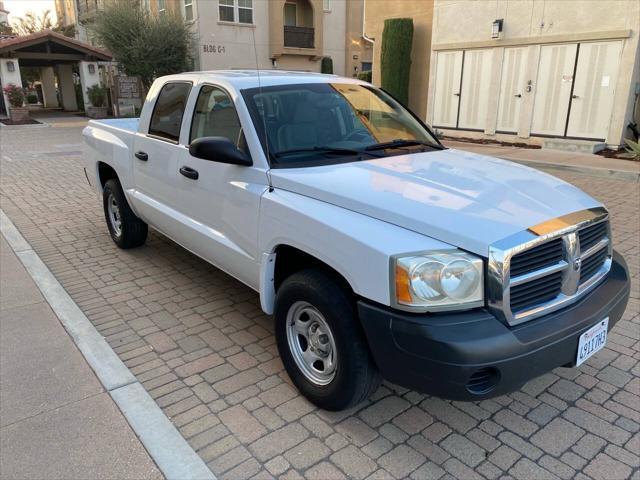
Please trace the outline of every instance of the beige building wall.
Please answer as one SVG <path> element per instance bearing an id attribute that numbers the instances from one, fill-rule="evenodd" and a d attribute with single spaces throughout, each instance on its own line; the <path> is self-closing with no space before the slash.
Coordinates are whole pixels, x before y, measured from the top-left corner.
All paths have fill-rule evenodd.
<path id="1" fill-rule="evenodd" d="M 531 143 L 542 143 L 541 137 L 531 137 L 531 127 L 534 108 L 541 45 L 614 40 L 622 42 L 622 48 L 610 124 L 606 139 L 607 145 L 620 145 L 628 134 L 626 126 L 631 119 L 635 90 L 640 81 L 639 51 L 640 15 L 640 2 L 633 0 L 487 0 L 478 1 L 435 0 L 434 5 L 431 66 L 435 66 L 439 52 L 488 48 L 492 50 L 492 58 L 490 87 L 487 91 L 489 106 L 484 132 L 478 134 L 471 132 L 447 131 L 452 134 L 481 137 L 495 137 L 506 140 L 526 139 Z M 498 110 L 502 63 L 505 47 L 523 46 L 527 48 L 526 63 L 526 76 L 532 83 L 531 92 L 524 92 L 520 116 L 520 125 L 517 135 L 503 136 L 495 133 Z M 435 68 L 431 68 L 427 122 L 433 121 Z M 503 19 L 503 30 L 499 39 L 491 39 L 491 26 L 495 19 Z"/>
<path id="2" fill-rule="evenodd" d="M 312 48 L 287 47 L 284 43 L 284 10 L 285 0 L 253 0 L 253 24 L 246 24 L 220 21 L 218 4 L 217 0 L 194 0 L 194 17 L 193 28 L 196 47 L 196 68 L 203 70 L 251 68 L 293 70 L 319 72 L 321 67 L 321 60 L 325 55 L 333 59 L 334 73 L 344 75 L 346 66 L 346 22 L 347 0 L 333 0 L 329 2 L 329 8 L 325 11 L 323 0 L 287 0 L 298 5 L 299 16 L 302 21 L 303 10 L 309 9 L 312 13 L 312 26 L 314 30 L 314 43 Z M 364 0 L 349 0 L 349 3 L 360 3 Z M 154 4 L 158 0 L 152 0 L 151 9 L 154 12 Z M 178 0 L 167 0 L 167 6 L 170 2 Z"/>
<path id="3" fill-rule="evenodd" d="M 354 76 L 363 71 L 362 63 L 373 63 L 373 42 L 367 40 L 363 37 L 365 4 L 364 0 L 359 1 L 347 1 L 346 10 L 346 42 L 345 46 L 346 52 L 345 57 L 345 76 Z"/>
<path id="4" fill-rule="evenodd" d="M 380 0 L 365 0 L 365 23 L 364 32 L 367 37 L 374 39 L 373 58 L 373 82 L 376 86 L 381 84 L 380 59 L 384 21 L 391 18 L 413 18 L 414 31 L 411 60 L 411 70 L 409 90 L 409 108 L 419 115 L 422 119 L 426 119 L 429 76 L 429 68 L 431 45 L 431 35 L 434 5 L 433 0 L 398 0 L 394 1 Z M 483 3 L 487 0 L 481 0 L 474 3 Z"/>

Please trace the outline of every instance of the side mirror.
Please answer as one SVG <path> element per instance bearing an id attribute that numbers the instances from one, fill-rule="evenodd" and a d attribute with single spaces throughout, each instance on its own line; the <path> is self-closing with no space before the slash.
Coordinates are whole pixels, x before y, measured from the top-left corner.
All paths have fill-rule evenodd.
<path id="1" fill-rule="evenodd" d="M 223 163 L 244 166 L 253 166 L 252 160 L 247 154 L 242 151 L 231 141 L 224 137 L 203 137 L 195 140 L 189 145 L 189 152 L 193 157 Z"/>

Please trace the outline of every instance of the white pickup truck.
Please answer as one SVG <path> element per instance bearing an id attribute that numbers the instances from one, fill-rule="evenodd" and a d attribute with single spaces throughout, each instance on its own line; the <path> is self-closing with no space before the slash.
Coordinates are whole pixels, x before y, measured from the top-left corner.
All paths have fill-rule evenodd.
<path id="1" fill-rule="evenodd" d="M 603 205 L 575 187 L 549 175 L 521 165 L 444 147 L 425 124 L 385 92 L 359 80 L 327 75 L 272 71 L 221 71 L 182 74 L 160 78 L 151 87 L 139 119 L 91 121 L 84 131 L 86 176 L 102 200 L 109 233 L 119 248 L 139 247 L 146 240 L 148 225 L 258 292 L 262 309 L 275 317 L 275 333 L 281 358 L 293 382 L 315 405 L 332 410 L 344 409 L 368 397 L 383 377 L 400 385 L 447 398 L 474 401 L 509 392 L 557 366 L 578 366 L 605 345 L 608 331 L 624 313 L 629 294 L 629 274 L 623 258 L 613 251 L 608 213 Z"/>

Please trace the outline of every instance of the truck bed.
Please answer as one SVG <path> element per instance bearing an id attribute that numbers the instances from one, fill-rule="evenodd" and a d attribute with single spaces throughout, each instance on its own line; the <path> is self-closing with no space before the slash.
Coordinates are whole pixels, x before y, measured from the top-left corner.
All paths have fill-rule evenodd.
<path id="1" fill-rule="evenodd" d="M 114 129 L 128 131 L 134 133 L 138 130 L 139 118 L 113 118 L 115 119 L 93 120 L 90 123 L 94 125 L 98 125 L 102 126 L 111 127 L 108 129 Z"/>

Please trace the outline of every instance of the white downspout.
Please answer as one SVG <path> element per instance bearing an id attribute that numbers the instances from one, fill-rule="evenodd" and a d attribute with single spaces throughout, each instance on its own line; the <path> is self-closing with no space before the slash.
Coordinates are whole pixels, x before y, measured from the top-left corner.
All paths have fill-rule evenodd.
<path id="1" fill-rule="evenodd" d="M 374 44 L 375 40 L 374 39 L 367 36 L 365 30 L 366 20 L 365 22 L 366 12 L 366 0 L 363 0 L 363 4 L 362 25 L 362 38 L 366 41 L 372 44 Z"/>

